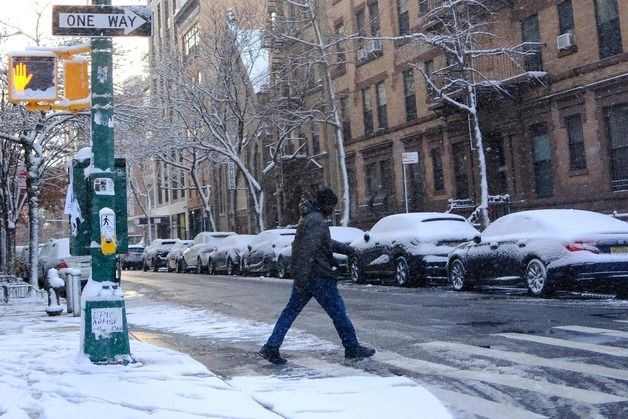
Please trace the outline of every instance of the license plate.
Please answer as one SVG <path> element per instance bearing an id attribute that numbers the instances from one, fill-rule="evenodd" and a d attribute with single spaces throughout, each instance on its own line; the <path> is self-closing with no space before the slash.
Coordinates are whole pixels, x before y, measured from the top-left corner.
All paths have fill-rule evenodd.
<path id="1" fill-rule="evenodd" d="M 611 253 L 618 254 L 628 253 L 628 246 L 611 246 L 610 251 L 611 249 Z"/>

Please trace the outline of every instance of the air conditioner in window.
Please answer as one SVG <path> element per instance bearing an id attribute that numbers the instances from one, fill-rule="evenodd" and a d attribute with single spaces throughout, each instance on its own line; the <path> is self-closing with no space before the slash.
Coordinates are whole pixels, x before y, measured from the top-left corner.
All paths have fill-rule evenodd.
<path id="1" fill-rule="evenodd" d="M 562 50 L 567 49 L 575 45 L 575 39 L 573 33 L 569 32 L 562 34 L 557 37 L 557 46 L 559 50 Z"/>
<path id="2" fill-rule="evenodd" d="M 370 40 L 369 43 L 368 47 L 368 51 L 371 53 L 377 53 L 382 51 L 383 45 L 382 47 L 382 42 L 379 40 Z"/>
<path id="3" fill-rule="evenodd" d="M 368 51 L 365 49 L 358 49 L 357 54 L 358 60 L 361 61 L 365 61 L 368 57 Z"/>

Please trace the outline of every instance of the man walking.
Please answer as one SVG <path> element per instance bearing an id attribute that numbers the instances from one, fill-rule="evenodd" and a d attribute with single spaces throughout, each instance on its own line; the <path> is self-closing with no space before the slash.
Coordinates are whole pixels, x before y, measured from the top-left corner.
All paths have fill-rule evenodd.
<path id="1" fill-rule="evenodd" d="M 334 263 L 333 252 L 348 254 L 355 252 L 352 247 L 331 239 L 329 228 L 325 218 L 330 216 L 338 200 L 334 192 L 330 188 L 322 187 L 317 192 L 314 202 L 306 201 L 300 205 L 301 216 L 292 247 L 292 271 L 294 278 L 291 296 L 288 303 L 281 313 L 268 340 L 258 353 L 264 358 L 275 365 L 287 362 L 278 352 L 285 336 L 296 318 L 313 296 L 332 320 L 345 349 L 345 358 L 350 359 L 364 358 L 374 355 L 375 349 L 359 345 L 354 328 L 346 312 L 344 302 L 337 289 L 336 276 L 332 267 Z"/>

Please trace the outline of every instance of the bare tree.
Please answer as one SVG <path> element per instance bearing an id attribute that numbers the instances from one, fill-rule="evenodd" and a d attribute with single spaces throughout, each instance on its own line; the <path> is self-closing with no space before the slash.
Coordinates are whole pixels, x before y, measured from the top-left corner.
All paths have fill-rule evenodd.
<path id="1" fill-rule="evenodd" d="M 271 89 L 275 97 L 275 117 L 282 115 L 275 121 L 280 134 L 276 147 L 280 149 L 284 141 L 299 127 L 307 121 L 324 126 L 332 127 L 334 134 L 335 151 L 337 168 L 342 183 L 342 226 L 348 225 L 350 214 L 350 195 L 344 143 L 345 143 L 342 120 L 338 108 L 339 98 L 335 90 L 333 79 L 334 71 L 346 65 L 345 43 L 356 36 L 347 36 L 342 33 L 332 33 L 328 29 L 324 9 L 318 0 L 287 0 L 283 9 L 271 10 L 269 20 L 268 43 L 274 56 L 273 83 Z M 271 163 L 276 165 L 279 155 L 275 155 Z"/>
<path id="2" fill-rule="evenodd" d="M 264 190 L 251 164 L 252 145 L 258 143 L 265 126 L 264 111 L 259 108 L 257 93 L 263 86 L 265 77 L 264 52 L 261 47 L 261 33 L 255 25 L 256 14 L 246 8 L 226 12 L 216 6 L 204 14 L 195 44 L 181 55 L 175 51 L 155 69 L 164 87 L 158 91 L 159 120 L 152 127 L 154 148 L 160 159 L 174 167 L 188 172 L 191 179 L 191 186 L 195 188 L 204 203 L 206 213 L 213 219 L 211 204 L 213 200 L 207 183 L 201 182 L 197 175 L 201 167 L 224 161 L 234 162 L 238 176 L 248 191 L 250 204 L 256 218 L 257 230 L 265 229 L 264 212 Z"/>

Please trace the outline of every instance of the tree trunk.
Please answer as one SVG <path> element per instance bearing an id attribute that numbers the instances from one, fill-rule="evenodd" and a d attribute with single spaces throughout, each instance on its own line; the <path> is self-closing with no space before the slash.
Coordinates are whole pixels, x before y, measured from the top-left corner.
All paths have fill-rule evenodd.
<path id="1" fill-rule="evenodd" d="M 34 287 L 38 287 L 38 259 L 39 237 L 39 228 L 40 224 L 39 215 L 40 180 L 38 175 L 39 169 L 38 164 L 34 164 L 33 152 L 34 152 L 32 145 L 28 144 L 24 144 L 25 160 L 26 169 L 28 174 L 26 179 L 29 208 L 28 210 L 29 222 L 29 264 L 30 268 L 29 279 L 29 283 Z"/>

